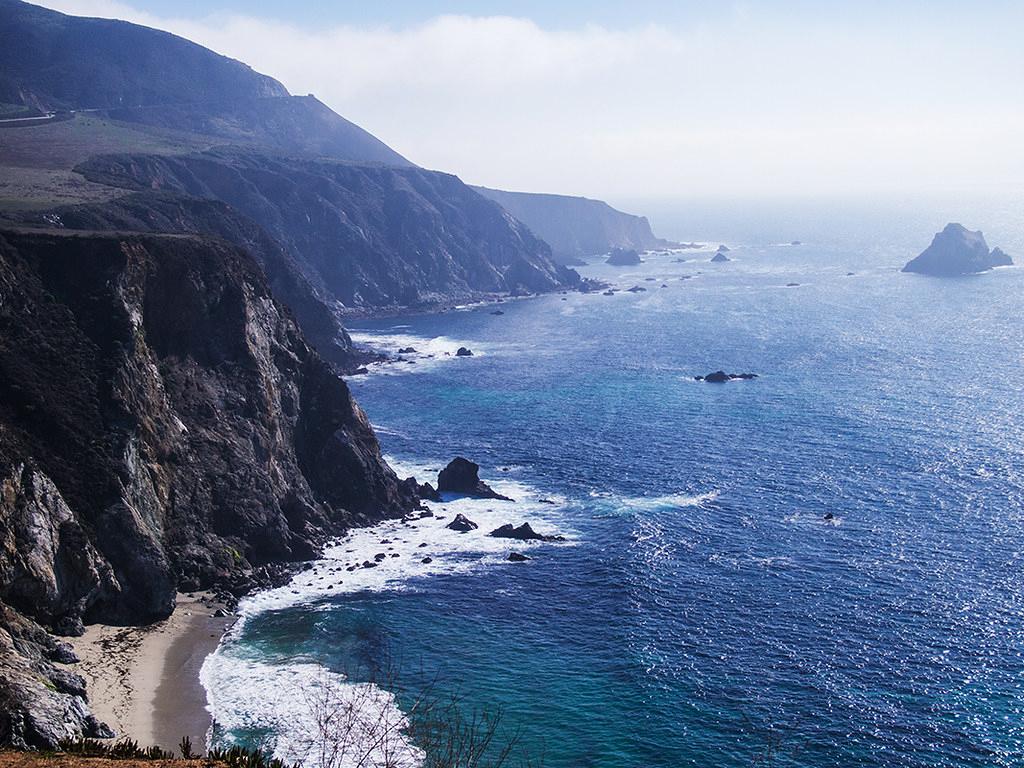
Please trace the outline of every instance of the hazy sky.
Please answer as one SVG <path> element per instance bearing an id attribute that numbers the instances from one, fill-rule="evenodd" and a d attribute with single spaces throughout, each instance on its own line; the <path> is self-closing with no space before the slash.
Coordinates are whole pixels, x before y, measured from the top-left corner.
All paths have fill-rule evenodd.
<path id="1" fill-rule="evenodd" d="M 514 189 L 571 193 L 618 199 L 648 197 L 732 197 L 1019 190 L 1024 184 L 1024 2 L 721 2 L 628 1 L 486 2 L 423 0 L 313 2 L 260 0 L 47 0 L 42 4 L 71 13 L 122 18 L 179 33 L 278 78 L 294 93 L 312 93 L 422 166 L 452 171 L 468 182 Z"/>

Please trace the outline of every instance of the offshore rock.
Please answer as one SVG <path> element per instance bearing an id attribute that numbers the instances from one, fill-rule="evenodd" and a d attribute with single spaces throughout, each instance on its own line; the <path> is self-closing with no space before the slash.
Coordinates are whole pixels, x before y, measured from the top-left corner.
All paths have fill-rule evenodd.
<path id="1" fill-rule="evenodd" d="M 496 492 L 489 486 L 479 479 L 479 465 L 462 457 L 456 457 L 438 474 L 438 491 L 456 493 L 478 498 L 487 498 L 499 500 L 511 501 L 513 500 Z"/>

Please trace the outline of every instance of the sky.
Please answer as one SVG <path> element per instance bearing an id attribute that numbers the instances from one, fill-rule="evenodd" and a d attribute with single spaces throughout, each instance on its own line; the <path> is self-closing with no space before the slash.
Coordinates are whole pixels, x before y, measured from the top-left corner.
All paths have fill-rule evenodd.
<path id="1" fill-rule="evenodd" d="M 914 0 L 696 2 L 659 0 L 605 1 L 394 0 L 377 2 L 289 0 L 42 0 L 42 4 L 68 13 L 126 19 L 183 35 L 281 80 L 293 94 L 311 93 L 421 166 L 457 173 L 466 182 L 509 189 L 577 194 L 608 199 L 818 197 L 999 193 L 1024 190 L 1024 2 Z"/>

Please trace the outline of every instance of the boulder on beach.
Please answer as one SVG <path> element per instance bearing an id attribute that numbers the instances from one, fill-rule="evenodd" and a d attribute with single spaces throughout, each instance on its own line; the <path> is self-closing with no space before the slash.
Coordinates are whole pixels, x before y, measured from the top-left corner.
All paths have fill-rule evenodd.
<path id="1" fill-rule="evenodd" d="M 514 539 L 519 540 L 558 541 L 564 541 L 564 537 L 556 535 L 546 535 L 540 534 L 533 530 L 529 523 L 524 523 L 517 527 L 507 523 L 492 531 L 488 535 L 492 537 Z"/>
<path id="2" fill-rule="evenodd" d="M 441 492 L 448 492 L 461 494 L 477 498 L 487 498 L 508 501 L 513 501 L 509 497 L 499 494 L 479 479 L 479 465 L 462 457 L 455 457 L 438 475 L 438 482 L 437 489 Z"/>
<path id="3" fill-rule="evenodd" d="M 981 231 L 971 231 L 957 223 L 950 223 L 940 232 L 935 235 L 931 244 L 919 255 L 904 266 L 902 271 L 940 277 L 952 277 L 979 273 L 988 271 L 998 266 L 1008 266 L 1013 264 L 1012 259 L 998 247 L 990 250 Z"/>
<path id="4" fill-rule="evenodd" d="M 463 514 L 459 513 L 451 522 L 447 524 L 446 528 L 457 531 L 461 533 L 465 533 L 478 528 L 478 525 L 464 516 Z"/>
<path id="5" fill-rule="evenodd" d="M 638 265 L 642 263 L 639 252 L 635 250 L 616 247 L 611 250 L 606 261 L 607 264 L 615 266 L 629 266 Z"/>

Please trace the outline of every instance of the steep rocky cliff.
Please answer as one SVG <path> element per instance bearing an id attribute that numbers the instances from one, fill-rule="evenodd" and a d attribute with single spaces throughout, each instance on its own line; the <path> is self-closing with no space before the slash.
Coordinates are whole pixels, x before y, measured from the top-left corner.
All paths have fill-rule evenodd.
<path id="1" fill-rule="evenodd" d="M 176 590 L 218 586 L 240 593 L 266 579 L 266 566 L 311 557 L 325 537 L 350 525 L 404 512 L 416 504 L 415 496 L 383 462 L 373 431 L 344 384 L 303 340 L 291 316 L 273 298 L 259 267 L 242 251 L 222 241 L 203 237 L 7 231 L 0 233 L 0 689 L 6 707 L 0 718 L 0 740 L 43 745 L 61 736 L 44 713 L 60 713 L 70 734 L 96 730 L 81 699 L 81 683 L 49 663 L 67 651 L 43 634 L 33 622 L 61 632 L 77 632 L 82 621 L 145 622 L 169 615 Z"/>
<path id="2" fill-rule="evenodd" d="M 5 219 L 12 224 L 44 228 L 61 227 L 78 230 L 204 235 L 219 237 L 243 249 L 257 260 L 266 275 L 274 297 L 292 311 L 306 340 L 327 360 L 347 372 L 367 362 L 367 353 L 354 347 L 332 302 L 313 289 L 297 264 L 261 227 L 226 204 L 219 201 L 161 192 L 140 192 L 125 195 L 103 203 L 63 206 L 47 210 L 20 210 L 0 212 L 0 221 Z"/>
<path id="3" fill-rule="evenodd" d="M 548 291 L 579 284 L 578 274 L 552 262 L 549 247 L 495 203 L 479 195 L 454 176 L 412 167 L 400 168 L 278 156 L 247 151 L 224 149 L 184 156 L 108 155 L 93 158 L 75 168 L 90 181 L 137 190 L 159 190 L 224 201 L 256 222 L 285 247 L 315 289 L 352 310 L 417 307 L 505 292 L 517 294 Z"/>
<path id="4" fill-rule="evenodd" d="M 531 231 L 550 245 L 555 258 L 564 263 L 574 263 L 582 257 L 608 253 L 614 248 L 639 251 L 670 246 L 670 242 L 654 236 L 647 218 L 622 212 L 599 200 L 561 195 L 511 192 L 480 187 L 473 187 L 482 195 L 498 203 L 513 216 L 528 226 Z"/>

